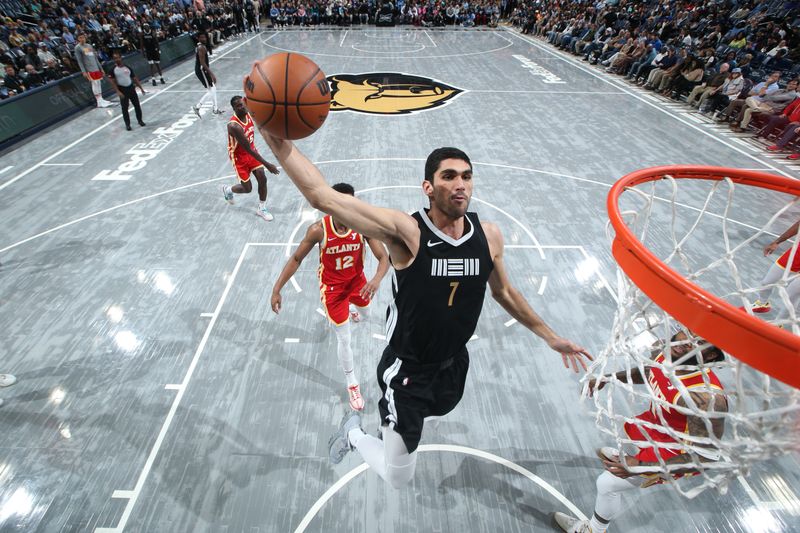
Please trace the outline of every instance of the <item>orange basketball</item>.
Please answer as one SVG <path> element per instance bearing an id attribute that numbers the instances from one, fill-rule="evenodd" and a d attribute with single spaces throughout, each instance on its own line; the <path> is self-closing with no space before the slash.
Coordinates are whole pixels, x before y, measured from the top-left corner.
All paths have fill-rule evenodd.
<path id="1" fill-rule="evenodd" d="M 251 71 L 244 79 L 244 89 L 247 107 L 257 126 L 263 127 L 275 137 L 292 140 L 307 137 L 322 126 L 330 110 L 330 88 L 325 75 L 315 63 L 303 55 L 292 53 L 279 53 L 267 57 L 255 63 Z"/>

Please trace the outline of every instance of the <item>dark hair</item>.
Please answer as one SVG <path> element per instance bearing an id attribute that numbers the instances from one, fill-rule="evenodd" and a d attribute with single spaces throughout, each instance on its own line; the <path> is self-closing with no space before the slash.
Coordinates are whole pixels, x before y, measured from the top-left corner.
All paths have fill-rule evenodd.
<path id="1" fill-rule="evenodd" d="M 336 183 L 331 187 L 336 191 L 343 194 L 347 194 L 352 196 L 356 195 L 353 186 L 347 183 Z"/>
<path id="2" fill-rule="evenodd" d="M 434 173 L 438 170 L 441 162 L 446 159 L 456 159 L 464 161 L 472 168 L 472 165 L 470 160 L 466 153 L 459 149 L 451 147 L 442 147 L 436 149 L 429 154 L 425 164 L 425 180 L 433 182 Z"/>
<path id="3" fill-rule="evenodd" d="M 232 107 L 237 100 L 241 100 L 243 98 L 239 95 L 234 95 L 230 100 L 230 104 Z"/>

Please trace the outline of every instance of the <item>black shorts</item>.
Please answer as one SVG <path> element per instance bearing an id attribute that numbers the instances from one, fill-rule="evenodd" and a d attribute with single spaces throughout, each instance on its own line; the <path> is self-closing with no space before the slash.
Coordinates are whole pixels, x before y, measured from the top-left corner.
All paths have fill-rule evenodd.
<path id="1" fill-rule="evenodd" d="M 149 62 L 160 62 L 160 50 L 155 49 L 149 50 L 151 49 L 145 49 L 145 59 Z"/>
<path id="2" fill-rule="evenodd" d="M 212 80 L 210 76 L 201 68 L 196 68 L 195 71 L 196 76 L 205 88 L 210 87 L 214 85 Z"/>
<path id="3" fill-rule="evenodd" d="M 453 410 L 462 398 L 469 365 L 469 356 L 465 347 L 463 353 L 443 363 L 430 365 L 421 365 L 399 359 L 388 346 L 383 353 L 377 369 L 377 378 L 382 391 L 379 408 L 382 424 L 391 426 L 402 437 L 409 453 L 415 451 L 421 438 L 424 419 L 429 416 L 442 416 Z"/>

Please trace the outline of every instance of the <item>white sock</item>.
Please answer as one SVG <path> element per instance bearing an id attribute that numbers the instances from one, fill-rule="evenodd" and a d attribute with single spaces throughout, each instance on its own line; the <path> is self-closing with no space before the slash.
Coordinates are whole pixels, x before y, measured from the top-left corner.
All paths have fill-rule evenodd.
<path id="1" fill-rule="evenodd" d="M 91 83 L 92 90 L 95 97 L 98 101 L 102 100 L 102 93 L 101 84 L 99 80 L 92 80 Z"/>
<path id="2" fill-rule="evenodd" d="M 366 463 L 383 479 L 388 482 L 395 488 L 400 488 L 408 483 L 413 478 L 416 462 L 416 451 L 409 454 L 401 436 L 390 427 L 384 427 L 383 432 L 383 441 L 358 429 L 350 430 L 348 437 L 351 445 L 355 447 Z"/>
<path id="3" fill-rule="evenodd" d="M 342 369 L 346 378 L 348 387 L 358 384 L 358 381 L 355 375 L 351 342 L 350 323 L 349 321 L 339 326 L 334 327 L 337 339 L 337 355 Z"/>
<path id="4" fill-rule="evenodd" d="M 605 523 L 605 524 L 598 519 L 596 514 L 593 513 L 589 522 L 590 527 L 592 533 L 605 533 L 609 524 Z"/>
<path id="5" fill-rule="evenodd" d="M 263 209 L 262 210 L 266 208 L 266 201 L 259 201 L 259 209 Z"/>

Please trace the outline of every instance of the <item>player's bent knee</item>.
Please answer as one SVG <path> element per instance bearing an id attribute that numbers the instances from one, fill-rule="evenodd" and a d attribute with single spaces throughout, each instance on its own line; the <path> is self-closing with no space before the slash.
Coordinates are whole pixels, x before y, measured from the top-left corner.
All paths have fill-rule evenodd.
<path id="1" fill-rule="evenodd" d="M 386 473 L 387 479 L 386 479 L 394 489 L 400 489 L 406 486 L 413 479 L 415 470 L 415 462 L 407 465 L 401 466 L 387 465 Z"/>

